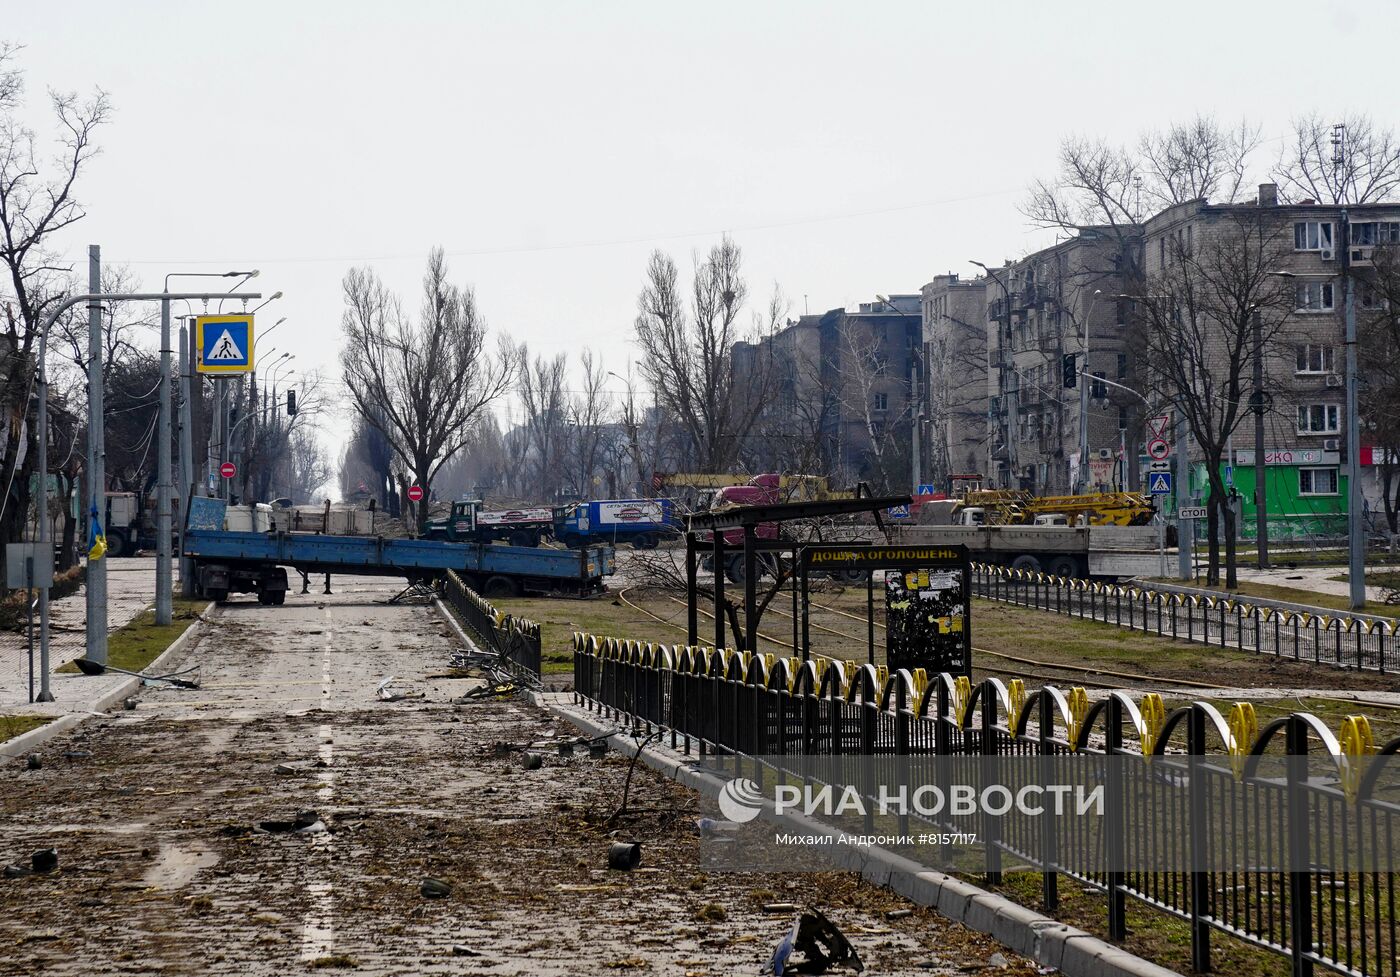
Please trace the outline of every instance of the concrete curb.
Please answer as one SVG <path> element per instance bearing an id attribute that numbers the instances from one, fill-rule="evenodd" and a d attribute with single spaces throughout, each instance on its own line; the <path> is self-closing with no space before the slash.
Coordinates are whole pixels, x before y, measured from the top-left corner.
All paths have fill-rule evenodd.
<path id="1" fill-rule="evenodd" d="M 886 849 L 875 847 L 847 848 L 836 867 L 859 872 L 864 879 L 888 888 L 915 903 L 936 909 L 941 915 L 990 936 L 1020 954 L 1072 977 L 1182 977 L 1178 973 L 1143 959 L 1086 932 L 1053 919 L 955 877 L 935 871 Z M 611 747 L 629 758 L 639 752 L 638 744 L 614 724 L 548 694 L 530 693 L 531 702 L 595 737 L 606 736 Z M 728 781 L 666 750 L 642 749 L 642 762 L 676 782 L 713 798 Z M 789 813 L 779 816 L 765 809 L 764 817 L 804 832 L 831 833 L 832 829 L 817 820 Z"/>
<path id="2" fill-rule="evenodd" d="M 72 728 L 91 716 L 102 714 L 138 689 L 141 679 L 129 677 L 112 689 L 91 701 L 76 711 L 67 713 L 46 724 L 0 744 L 0 759 L 15 759 L 52 738 Z M 211 601 L 201 613 L 200 617 L 161 653 L 146 666 L 146 670 L 152 670 L 162 666 L 195 640 L 204 630 L 205 621 L 220 611 L 215 603 Z"/>

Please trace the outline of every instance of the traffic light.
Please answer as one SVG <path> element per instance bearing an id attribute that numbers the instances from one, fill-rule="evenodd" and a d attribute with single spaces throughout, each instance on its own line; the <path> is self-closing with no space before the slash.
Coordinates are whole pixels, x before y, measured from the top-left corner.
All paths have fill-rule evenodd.
<path id="1" fill-rule="evenodd" d="M 1070 389 L 1077 387 L 1078 378 L 1077 373 L 1077 361 L 1076 354 L 1069 353 L 1062 356 L 1062 378 L 1063 388 Z"/>
<path id="2" fill-rule="evenodd" d="M 287 393 L 286 408 L 288 416 L 295 416 L 297 412 L 296 390 L 288 388 Z"/>

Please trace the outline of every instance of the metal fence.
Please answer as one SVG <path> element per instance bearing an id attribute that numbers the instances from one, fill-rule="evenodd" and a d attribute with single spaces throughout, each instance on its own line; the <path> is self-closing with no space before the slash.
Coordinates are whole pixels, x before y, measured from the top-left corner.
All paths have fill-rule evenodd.
<path id="1" fill-rule="evenodd" d="M 487 600 L 468 587 L 456 573 L 449 571 L 442 585 L 442 599 L 461 620 L 464 625 L 487 650 L 500 653 L 511 666 L 527 670 L 537 678 L 541 675 L 541 640 L 540 627 L 536 622 L 522 618 L 517 618 L 498 610 Z"/>
<path id="2" fill-rule="evenodd" d="M 1228 716 L 1199 701 L 1168 712 L 1156 693 L 1134 699 L 1115 691 L 1092 703 L 1083 689 L 1027 688 L 1023 683 L 923 675 L 819 658 L 807 662 L 705 648 L 654 644 L 582 634 L 574 635 L 575 700 L 619 722 L 668 732 L 672 746 L 690 752 L 745 755 L 919 757 L 1091 755 L 1153 757 L 1155 799 L 1145 818 L 1151 829 L 1102 839 L 1129 854 L 1158 853 L 1194 866 L 1201 852 L 1229 850 L 1247 869 L 1083 872 L 1038 857 L 1034 845 L 989 823 L 982 834 L 984 863 L 976 869 L 992 884 L 1000 883 L 1004 855 L 1041 872 L 1044 907 L 1055 912 L 1062 876 L 1106 896 L 1109 938 L 1124 938 L 1129 898 L 1189 925 L 1193 967 L 1208 971 L 1212 933 L 1223 932 L 1288 957 L 1294 975 L 1309 975 L 1316 965 L 1338 973 L 1392 977 L 1397 971 L 1397 893 L 1387 857 L 1396 849 L 1399 806 L 1381 797 L 1376 774 L 1384 764 L 1374 756 L 1400 753 L 1400 739 L 1376 751 L 1365 718 L 1350 716 L 1336 736 L 1316 717 L 1300 713 L 1258 727 L 1252 706 L 1238 702 Z M 1283 779 L 1251 774 L 1251 757 L 1310 755 L 1331 766 L 1336 776 L 1309 779 L 1292 771 Z M 1342 870 L 1319 870 L 1330 847 L 1348 839 L 1366 838 L 1370 860 Z M 1109 790 L 1107 825 L 1122 824 L 1123 806 L 1141 802 L 1142 793 Z M 1068 847 L 1086 819 L 1041 819 Z"/>
<path id="3" fill-rule="evenodd" d="M 972 567 L 972 592 L 978 597 L 1110 624 L 1157 635 L 1326 666 L 1393 672 L 1400 668 L 1400 629 L 1395 619 L 1293 608 L 1239 598 L 1229 594 L 1207 595 L 1161 590 L 1129 584 L 1114 584 L 976 563 Z"/>

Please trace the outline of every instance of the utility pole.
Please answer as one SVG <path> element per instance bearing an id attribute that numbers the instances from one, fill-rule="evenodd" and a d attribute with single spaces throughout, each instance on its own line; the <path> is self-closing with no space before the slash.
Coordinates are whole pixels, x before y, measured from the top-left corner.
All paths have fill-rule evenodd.
<path id="1" fill-rule="evenodd" d="M 92 526 L 92 513 L 97 512 L 97 521 L 105 527 L 107 520 L 105 501 L 104 387 L 102 357 L 104 334 L 102 326 L 102 306 L 99 299 L 88 302 L 89 354 L 88 372 L 89 388 L 88 452 L 89 513 L 88 523 Z M 86 571 L 85 597 L 86 601 L 85 654 L 90 661 L 105 665 L 107 660 L 107 557 L 95 560 L 89 558 Z M 102 292 L 100 245 L 89 245 L 89 292 L 95 294 Z"/>
<path id="2" fill-rule="evenodd" d="M 1253 385 L 1252 408 L 1254 413 L 1255 489 L 1257 561 L 1258 569 L 1265 569 L 1269 567 L 1266 477 L 1267 473 L 1264 439 L 1264 405 L 1261 315 L 1256 308 L 1252 313 L 1253 367 Z"/>
<path id="3" fill-rule="evenodd" d="M 1090 298 L 1081 333 L 1082 367 L 1078 370 L 1080 394 L 1079 417 L 1079 441 L 1080 463 L 1076 491 L 1082 494 L 1089 490 L 1089 399 L 1092 374 L 1089 367 L 1090 335 L 1092 319 L 1101 290 L 1095 289 Z"/>
<path id="4" fill-rule="evenodd" d="M 1346 365 L 1346 474 L 1348 481 L 1348 569 L 1350 605 L 1353 610 L 1363 609 L 1366 603 L 1365 580 L 1365 520 L 1360 468 L 1360 440 L 1358 400 L 1358 366 L 1357 333 L 1354 294 L 1354 283 L 1350 265 L 1350 238 L 1348 209 L 1342 207 L 1340 240 L 1341 264 L 1344 281 L 1344 298 Z"/>
<path id="5" fill-rule="evenodd" d="M 171 533 L 172 529 L 171 452 L 172 428 L 171 405 L 171 340 L 170 299 L 161 300 L 161 332 L 157 469 L 157 552 L 155 622 L 157 626 L 169 625 L 172 618 L 172 598 Z"/>
<path id="6" fill-rule="evenodd" d="M 189 509 L 190 498 L 194 495 L 194 474 L 191 375 L 187 328 L 184 324 L 179 329 L 180 344 L 179 367 L 181 379 L 180 450 L 180 496 L 184 501 L 179 526 L 180 556 L 180 577 L 182 596 L 195 597 L 191 560 L 184 555 L 185 520 Z"/>

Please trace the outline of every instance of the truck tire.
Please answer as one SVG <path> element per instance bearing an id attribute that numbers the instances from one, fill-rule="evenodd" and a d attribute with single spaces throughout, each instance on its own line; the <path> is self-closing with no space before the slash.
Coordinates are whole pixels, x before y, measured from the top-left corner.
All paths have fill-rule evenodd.
<path id="1" fill-rule="evenodd" d="M 648 535 L 644 533 L 639 533 L 632 536 L 630 540 L 632 547 L 637 550 L 650 548 Z"/>
<path id="2" fill-rule="evenodd" d="M 725 577 L 731 583 L 738 585 L 743 584 L 746 580 L 744 559 L 742 554 L 735 554 L 726 561 L 725 568 Z"/>
<path id="3" fill-rule="evenodd" d="M 1054 558 L 1049 562 L 1047 572 L 1052 576 L 1069 578 L 1080 576 L 1078 560 L 1071 556 L 1059 556 Z"/>
<path id="4" fill-rule="evenodd" d="M 533 547 L 538 545 L 538 538 L 532 534 L 522 530 L 511 533 L 508 538 L 508 544 L 512 546 L 523 547 Z"/>
<path id="5" fill-rule="evenodd" d="M 1011 564 L 1011 569 L 1020 571 L 1039 572 L 1042 568 L 1039 560 L 1036 556 L 1028 554 L 1023 554 L 1016 557 Z"/>
<path id="6" fill-rule="evenodd" d="M 582 537 L 576 534 L 566 534 L 559 539 L 566 547 L 576 550 L 581 548 L 585 545 Z"/>
<path id="7" fill-rule="evenodd" d="M 207 597 L 216 603 L 221 605 L 227 602 L 229 592 L 227 588 L 212 588 L 207 591 Z"/>
<path id="8" fill-rule="evenodd" d="M 284 590 L 272 593 L 270 603 L 275 606 L 281 606 L 285 603 L 286 591 Z"/>
<path id="9" fill-rule="evenodd" d="M 123 529 L 109 529 L 106 535 L 107 549 L 108 555 L 114 557 L 123 557 L 127 556 L 128 537 Z"/>
<path id="10" fill-rule="evenodd" d="M 832 575 L 840 582 L 850 585 L 858 584 L 864 582 L 866 577 L 866 571 L 855 569 L 846 569 L 838 571 L 834 571 Z"/>
<path id="11" fill-rule="evenodd" d="M 501 575 L 494 575 L 487 578 L 483 586 L 483 596 L 490 598 L 509 598 L 519 596 L 520 590 L 518 583 L 511 578 Z"/>

